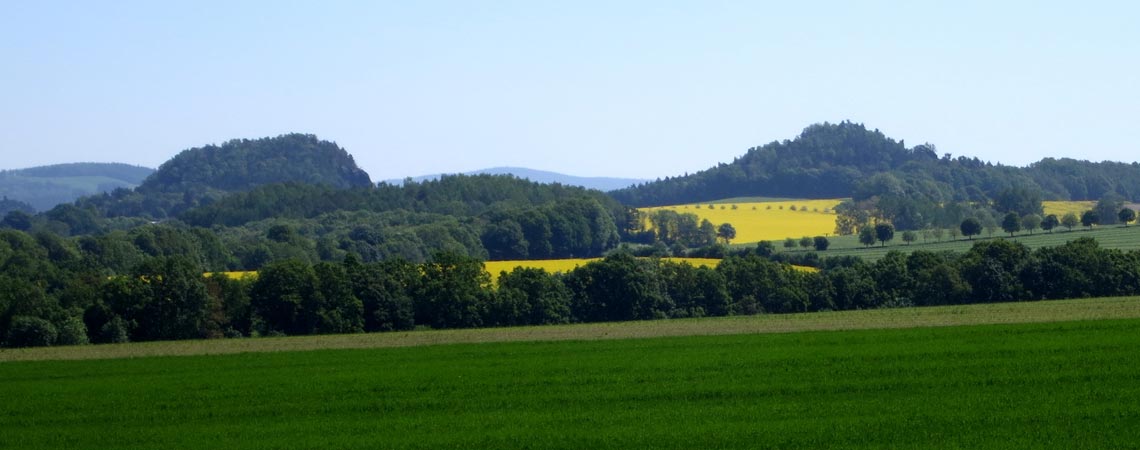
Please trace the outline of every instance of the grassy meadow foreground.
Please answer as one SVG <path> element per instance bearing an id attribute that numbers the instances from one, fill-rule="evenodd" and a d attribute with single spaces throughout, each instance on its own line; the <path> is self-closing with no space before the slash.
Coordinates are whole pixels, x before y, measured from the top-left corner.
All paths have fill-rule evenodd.
<path id="1" fill-rule="evenodd" d="M 1075 322 L 584 341 L 494 343 L 400 348 L 72 361 L 11 362 L 0 364 L 0 396 L 6 399 L 0 417 L 0 448 L 33 448 L 672 448 L 985 448 L 1040 447 L 1125 448 L 1140 440 L 1140 393 L 1134 382 L 1140 375 L 1140 318 Z"/>

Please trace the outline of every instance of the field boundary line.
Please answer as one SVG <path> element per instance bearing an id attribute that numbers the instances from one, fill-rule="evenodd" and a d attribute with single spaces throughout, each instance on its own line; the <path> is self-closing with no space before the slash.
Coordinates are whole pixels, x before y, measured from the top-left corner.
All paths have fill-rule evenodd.
<path id="1" fill-rule="evenodd" d="M 1140 318 L 1140 297 L 1105 298 L 846 311 L 624 322 L 618 322 L 520 327 L 441 330 L 284 337 L 172 341 L 18 349 L 0 349 L 0 363 L 12 361 L 112 359 L 172 356 L 215 355 L 261 352 L 276 352 L 407 347 L 458 344 L 584 340 L 639 339 L 643 338 L 880 329 L 939 327 Z"/>

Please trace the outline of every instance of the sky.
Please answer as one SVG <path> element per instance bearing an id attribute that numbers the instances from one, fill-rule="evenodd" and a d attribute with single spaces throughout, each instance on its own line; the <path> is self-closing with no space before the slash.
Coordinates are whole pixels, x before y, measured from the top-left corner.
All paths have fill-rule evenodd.
<path id="1" fill-rule="evenodd" d="M 123 1 L 46 1 L 0 3 L 0 170 L 79 161 L 119 162 L 156 167 L 186 148 L 301 131 L 340 144 L 375 181 L 503 166 L 519 166 L 583 176 L 654 178 L 690 173 L 732 160 L 754 146 L 795 137 L 811 123 L 851 120 L 912 145 L 932 142 L 942 152 L 1020 166 L 1048 157 L 1136 162 L 1140 146 L 1140 1 L 1001 1 L 793 2 L 531 1 Z"/>

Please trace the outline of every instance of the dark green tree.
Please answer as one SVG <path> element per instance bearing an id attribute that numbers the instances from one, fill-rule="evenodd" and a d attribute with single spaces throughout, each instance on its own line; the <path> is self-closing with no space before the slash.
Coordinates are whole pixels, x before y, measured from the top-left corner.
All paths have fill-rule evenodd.
<path id="1" fill-rule="evenodd" d="M 1051 234 L 1053 229 L 1060 225 L 1060 221 L 1055 214 L 1048 214 L 1043 220 L 1041 224 L 1042 229 Z"/>
<path id="2" fill-rule="evenodd" d="M 1039 215 L 1035 214 L 1029 214 L 1022 217 L 1022 227 L 1026 230 L 1032 235 L 1035 230 L 1041 225 L 1042 219 Z"/>
<path id="3" fill-rule="evenodd" d="M 894 235 L 894 226 L 889 223 L 880 223 L 875 225 L 874 231 L 876 239 L 881 242 L 882 246 L 885 246 L 885 243 L 893 239 Z"/>
<path id="4" fill-rule="evenodd" d="M 312 266 L 299 260 L 284 260 L 269 264 L 260 270 L 257 280 L 251 288 L 250 301 L 255 323 L 254 328 L 262 334 L 279 334 L 294 335 L 309 334 L 313 332 L 313 319 L 316 312 L 312 308 L 318 303 L 315 298 L 317 281 Z"/>
<path id="5" fill-rule="evenodd" d="M 1134 209 L 1128 208 L 1124 208 L 1119 211 L 1118 216 L 1119 221 L 1124 224 L 1125 227 L 1127 227 L 1129 223 L 1136 219 L 1136 213 Z"/>
<path id="6" fill-rule="evenodd" d="M 327 334 L 332 333 L 357 333 L 363 331 L 364 311 L 362 302 L 354 295 L 353 288 L 344 265 L 323 262 L 315 265 L 313 269 L 316 276 L 316 297 L 317 301 L 315 319 L 313 329 L 315 333 Z"/>
<path id="7" fill-rule="evenodd" d="M 814 241 L 813 241 L 811 237 L 805 236 L 801 238 L 800 237 L 799 243 L 800 247 L 804 248 L 808 248 L 812 246 Z"/>
<path id="8" fill-rule="evenodd" d="M 1011 238 L 1016 232 L 1021 231 L 1021 221 L 1016 212 L 1010 212 L 1004 217 L 1001 225 L 1003 230 L 1008 233 L 1010 233 Z"/>
<path id="9" fill-rule="evenodd" d="M 586 321 L 642 320 L 667 317 L 674 306 L 668 295 L 667 284 L 654 262 L 640 260 L 625 252 L 615 252 L 602 260 L 582 266 L 569 273 L 564 280 L 573 294 L 572 310 L 577 320 Z"/>
<path id="10" fill-rule="evenodd" d="M 133 319 L 138 324 L 133 333 L 133 341 L 205 338 L 209 308 L 209 300 L 201 267 L 185 256 L 166 256 L 148 259 L 134 270 L 131 277 L 142 281 L 142 303 Z"/>
<path id="11" fill-rule="evenodd" d="M 490 277 L 485 271 L 482 261 L 461 254 L 449 252 L 438 252 L 429 261 L 421 266 L 422 276 L 414 297 L 416 323 L 429 325 L 435 328 L 465 328 L 481 326 L 491 296 Z"/>
<path id="12" fill-rule="evenodd" d="M 730 243 L 730 241 L 736 237 L 736 229 L 729 223 L 722 223 L 717 229 L 717 236 L 724 241 L 726 245 Z"/>
<path id="13" fill-rule="evenodd" d="M 56 342 L 58 334 L 56 327 L 49 321 L 38 317 L 20 316 L 16 316 L 11 319 L 11 325 L 9 326 L 6 338 L 6 345 L 9 347 L 36 347 L 49 346 Z"/>
<path id="14" fill-rule="evenodd" d="M 827 237 L 821 236 L 817 236 L 813 238 L 813 243 L 815 250 L 820 251 L 825 251 L 829 248 L 830 242 Z"/>
<path id="15" fill-rule="evenodd" d="M 24 231 L 31 229 L 32 225 L 32 216 L 24 211 L 18 210 L 12 210 L 7 213 L 2 221 L 0 221 L 0 225 L 12 228 L 17 230 Z"/>
<path id="16" fill-rule="evenodd" d="M 774 244 L 770 241 L 766 240 L 762 240 L 758 242 L 756 249 L 756 253 L 761 256 L 767 257 L 773 255 L 775 252 L 775 248 Z"/>
<path id="17" fill-rule="evenodd" d="M 1080 219 L 1082 225 L 1091 229 L 1093 225 L 1098 225 L 1100 222 L 1100 217 L 1099 213 L 1095 210 L 1091 210 L 1083 212 Z"/>
<path id="18" fill-rule="evenodd" d="M 859 242 L 865 246 L 869 246 L 873 245 L 876 241 L 876 236 L 874 228 L 870 226 L 865 226 L 859 230 Z"/>
<path id="19" fill-rule="evenodd" d="M 1075 213 L 1069 212 L 1064 215 L 1061 220 L 1061 224 L 1066 227 L 1070 231 L 1074 227 L 1081 223 L 1079 218 Z"/>
<path id="20" fill-rule="evenodd" d="M 908 246 L 917 239 L 917 234 L 913 231 L 907 230 L 902 233 L 902 239 Z"/>
<path id="21" fill-rule="evenodd" d="M 960 229 L 962 235 L 967 237 L 972 240 L 974 236 L 981 234 L 982 230 L 982 225 L 978 219 L 974 218 L 967 218 L 961 222 Z"/>
<path id="22" fill-rule="evenodd" d="M 393 258 L 363 265 L 356 256 L 350 253 L 344 260 L 345 269 L 352 285 L 354 295 L 361 300 L 364 312 L 364 329 L 369 332 L 407 330 L 414 328 L 414 313 L 413 296 L 417 290 L 420 279 L 419 267 L 401 258 Z"/>
<path id="23" fill-rule="evenodd" d="M 537 325 L 567 323 L 571 320 L 571 294 L 564 284 L 553 275 L 540 268 L 530 268 L 518 267 L 509 272 L 502 273 L 499 278 L 499 287 L 491 313 L 491 322 L 499 326 L 520 325 Z"/>

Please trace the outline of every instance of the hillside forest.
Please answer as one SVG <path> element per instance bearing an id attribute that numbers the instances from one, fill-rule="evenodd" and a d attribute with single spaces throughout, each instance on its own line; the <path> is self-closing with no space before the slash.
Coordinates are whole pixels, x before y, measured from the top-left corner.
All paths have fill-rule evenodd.
<path id="1" fill-rule="evenodd" d="M 731 231 L 685 213 L 667 212 L 645 217 L 634 207 L 758 195 L 804 198 L 850 198 L 837 208 L 836 234 L 852 234 L 885 226 L 902 231 L 933 227 L 956 228 L 1042 214 L 1042 200 L 1098 200 L 1099 224 L 1114 222 L 1121 206 L 1140 195 L 1138 165 L 1049 159 L 1025 168 L 1004 167 L 962 157 L 937 156 L 933 145 L 905 146 L 863 126 L 847 122 L 809 126 L 797 139 L 756 147 L 737 160 L 693 175 L 657 181 L 610 193 L 494 175 L 446 176 L 431 181 L 375 184 L 337 144 L 297 134 L 184 150 L 132 188 L 120 188 L 41 211 L 8 200 L 0 225 L 0 337 L 6 347 L 88 343 L 517 325 L 856 309 L 1140 294 L 1140 251 L 1107 249 L 1087 237 L 1056 247 L 1031 250 L 1016 242 L 986 239 L 965 253 L 897 252 L 872 263 L 856 257 L 827 257 L 826 247 L 792 261 L 816 270 L 795 269 L 768 244 L 728 246 Z M 606 256 L 601 260 L 558 275 L 523 267 L 502 275 L 495 284 L 483 269 L 483 260 L 583 258 Z M 638 256 L 670 255 L 724 258 L 717 267 L 698 267 Z M 247 278 L 222 274 L 234 271 L 258 271 Z"/>

